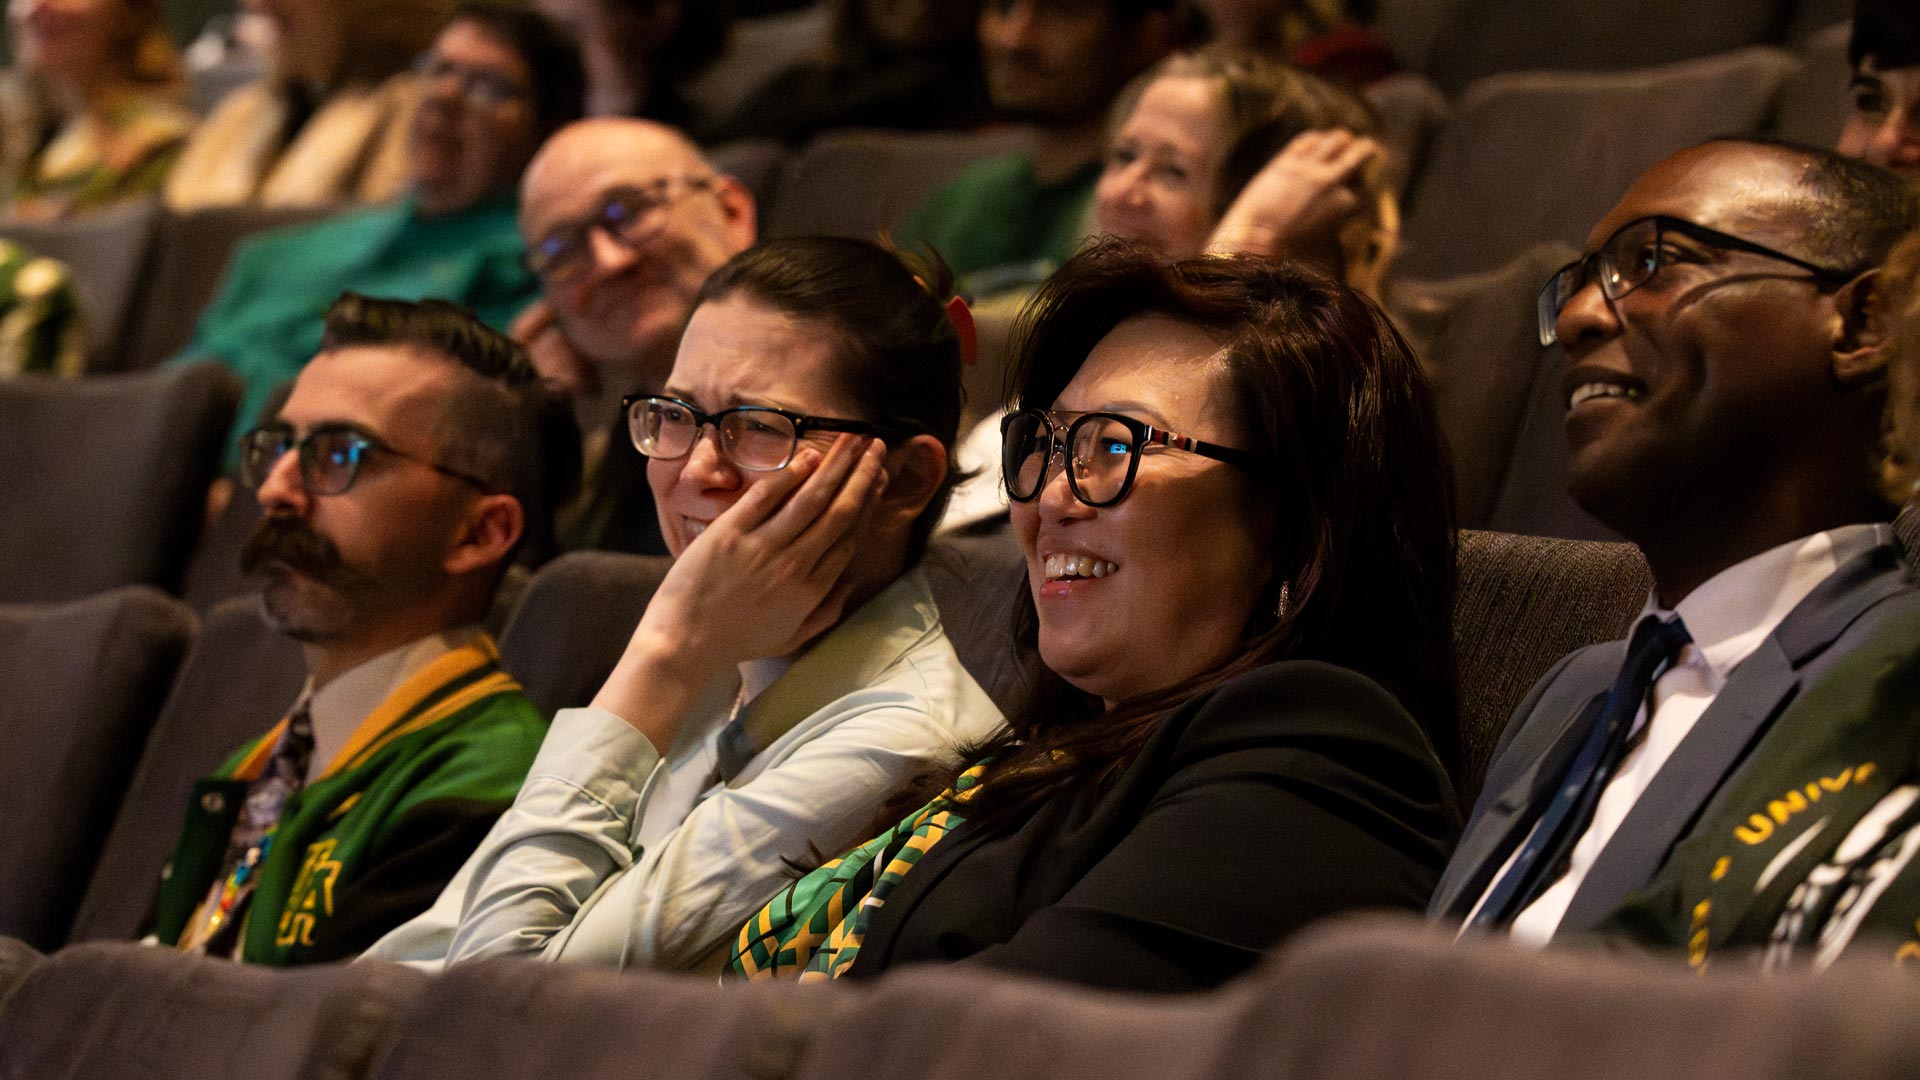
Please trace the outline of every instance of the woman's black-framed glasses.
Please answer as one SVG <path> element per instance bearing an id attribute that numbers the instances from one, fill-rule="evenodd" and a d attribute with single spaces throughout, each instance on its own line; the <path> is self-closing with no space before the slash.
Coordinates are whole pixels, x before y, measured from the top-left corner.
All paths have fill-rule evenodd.
<path id="1" fill-rule="evenodd" d="M 521 259 L 528 271 L 553 283 L 566 282 L 587 267 L 590 230 L 598 229 L 628 248 L 638 248 L 664 232 L 669 220 L 669 208 L 685 192 L 709 190 L 715 186 L 715 178 L 694 176 L 667 176 L 642 185 L 619 187 L 609 192 L 597 212 L 588 217 L 554 229 L 528 248 Z"/>
<path id="2" fill-rule="evenodd" d="M 1682 235 L 1715 249 L 1755 254 L 1801 268 L 1828 284 L 1844 284 L 1858 273 L 1815 264 L 1757 243 L 1671 216 L 1657 215 L 1632 220 L 1615 231 L 1597 250 L 1559 269 L 1550 277 L 1537 298 L 1538 337 L 1543 347 L 1556 343 L 1558 318 L 1571 298 L 1590 281 L 1597 281 L 1605 298 L 1617 301 L 1653 278 L 1664 265 L 1669 253 L 1668 234 Z"/>
<path id="3" fill-rule="evenodd" d="M 801 439 L 814 432 L 843 432 L 880 437 L 902 434 L 898 430 L 862 421 L 807 416 L 771 406 L 739 405 L 708 413 L 683 400 L 664 396 L 630 395 L 621 402 L 634 448 L 649 459 L 674 460 L 689 455 L 704 428 L 711 423 L 717 434 L 717 448 L 725 458 L 743 470 L 758 472 L 778 471 L 791 463 Z"/>
<path id="4" fill-rule="evenodd" d="M 1193 453 L 1250 470 L 1257 469 L 1257 458 L 1245 451 L 1184 436 L 1117 413 L 1088 412 L 1067 421 L 1062 416 L 1033 408 L 1010 413 L 1002 420 L 1003 478 L 1009 498 L 1019 503 L 1036 500 L 1049 478 L 1055 457 L 1064 457 L 1069 488 L 1077 500 L 1090 507 L 1110 507 L 1125 498 L 1134 482 L 1143 448 L 1161 446 Z"/>
<path id="5" fill-rule="evenodd" d="M 270 424 L 252 429 L 241 437 L 240 479 L 248 488 L 259 489 L 283 455 L 290 451 L 297 453 L 302 484 L 309 493 L 328 496 L 343 494 L 354 484 L 366 455 L 375 451 L 416 463 L 472 485 L 483 491 L 491 491 L 493 486 L 476 477 L 389 446 L 354 428 L 321 426 L 297 438 L 287 426 Z"/>

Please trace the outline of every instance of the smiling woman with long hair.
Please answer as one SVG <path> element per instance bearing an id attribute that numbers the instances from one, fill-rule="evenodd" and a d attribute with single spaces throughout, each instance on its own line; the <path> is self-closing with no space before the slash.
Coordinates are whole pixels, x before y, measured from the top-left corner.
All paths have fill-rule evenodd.
<path id="1" fill-rule="evenodd" d="M 1408 349 L 1375 306 L 1344 285 L 1291 265 L 1246 258 L 1162 262 L 1136 247 L 1108 242 L 1074 258 L 1041 290 L 1024 328 L 1013 408 L 1003 425 L 1003 473 L 1028 574 L 1022 633 L 1050 671 L 1041 689 L 930 803 L 878 837 L 796 882 L 741 928 L 734 965 L 744 975 L 869 976 L 903 964 L 960 960 L 1107 987 L 1166 991 L 1218 985 L 1305 923 L 1354 908 L 1424 906 L 1459 826 L 1445 763 L 1454 753 L 1451 485 L 1426 386 Z"/>

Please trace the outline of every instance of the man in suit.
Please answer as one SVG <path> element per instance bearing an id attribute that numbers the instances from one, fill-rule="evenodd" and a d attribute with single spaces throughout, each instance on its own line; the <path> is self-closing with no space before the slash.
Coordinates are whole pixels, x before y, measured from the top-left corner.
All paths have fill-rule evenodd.
<path id="1" fill-rule="evenodd" d="M 623 394 L 660 389 L 671 366 L 696 293 L 712 271 L 756 240 L 757 214 L 753 197 L 737 179 L 719 173 L 683 133 L 656 122 L 626 118 L 594 118 L 564 127 L 539 149 L 522 181 L 519 230 L 543 297 L 515 323 L 514 335 L 526 343 L 539 369 L 571 392 L 581 426 L 589 435 L 584 499 L 563 517 L 563 546 L 666 554 L 640 459 L 630 444 L 624 417 L 616 416 Z"/>
<path id="2" fill-rule="evenodd" d="M 1879 439 L 1881 355 L 1868 301 L 1877 268 L 1897 238 L 1920 223 L 1914 192 L 1894 174 L 1826 151 L 1722 139 L 1672 155 L 1641 176 L 1591 233 L 1586 256 L 1557 273 L 1541 294 L 1542 337 L 1565 345 L 1571 494 L 1583 508 L 1642 547 L 1656 585 L 1630 640 L 1587 648 L 1560 661 L 1522 703 L 1496 751 L 1480 800 L 1429 908 L 1436 918 L 1537 944 L 1591 928 L 1627 894 L 1645 885 L 1701 810 L 1799 690 L 1891 614 L 1920 603 L 1907 581 L 1870 468 Z"/>

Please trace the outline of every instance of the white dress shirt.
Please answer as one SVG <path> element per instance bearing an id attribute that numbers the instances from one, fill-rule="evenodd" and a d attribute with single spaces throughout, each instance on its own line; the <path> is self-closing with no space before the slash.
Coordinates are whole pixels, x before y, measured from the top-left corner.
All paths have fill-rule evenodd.
<path id="1" fill-rule="evenodd" d="M 664 759 L 638 730 L 611 713 L 590 708 L 561 710 L 517 799 L 429 911 L 385 936 L 365 956 L 429 967 L 502 954 L 681 970 L 718 964 L 742 923 L 791 880 L 793 864 L 807 864 L 860 842 L 884 799 L 920 775 L 952 762 L 958 747 L 982 740 L 1003 723 L 999 711 L 957 660 L 920 573 L 908 572 L 813 645 L 745 705 L 745 726 L 763 748 L 731 782 L 712 783 L 719 734 L 733 711 L 735 685 L 712 687 Z M 770 674 L 763 663 L 743 672 L 749 686 Z"/>
<path id="2" fill-rule="evenodd" d="M 1842 564 L 1889 539 L 1884 526 L 1854 524 L 1786 543 L 1727 568 L 1687 594 L 1672 611 L 1661 609 L 1651 597 L 1639 618 L 1670 619 L 1677 613 L 1693 640 L 1655 681 L 1635 721 L 1636 744 L 1628 751 L 1598 800 L 1591 821 L 1572 850 L 1566 873 L 1514 917 L 1510 929 L 1514 941 L 1539 947 L 1551 941 L 1585 877 L 1642 794 L 1726 684 L 1733 670 L 1757 649 L 1799 603 Z M 1498 882 L 1508 869 L 1504 865 L 1491 881 Z M 1509 866 L 1523 844 L 1508 859 Z"/>
<path id="3" fill-rule="evenodd" d="M 339 675 L 315 691 L 310 676 L 292 711 L 297 711 L 302 703 L 307 706 L 314 737 L 314 749 L 308 766 L 308 783 L 321 776 L 363 723 L 405 681 L 445 655 L 486 635 L 479 625 L 468 625 L 426 636 L 370 659 Z"/>

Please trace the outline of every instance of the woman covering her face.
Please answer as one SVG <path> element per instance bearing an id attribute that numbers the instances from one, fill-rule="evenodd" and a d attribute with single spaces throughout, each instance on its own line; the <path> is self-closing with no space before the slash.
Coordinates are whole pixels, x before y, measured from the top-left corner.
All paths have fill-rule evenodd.
<path id="1" fill-rule="evenodd" d="M 1210 987 L 1231 978 L 1300 926 L 1343 910 L 1423 906 L 1452 845 L 1459 818 L 1445 767 L 1454 754 L 1454 680 L 1449 635 L 1454 563 L 1449 478 L 1426 386 L 1408 350 L 1377 309 L 1347 287 L 1293 265 L 1236 257 L 1164 263 L 1135 247 L 1110 241 L 1073 258 L 1036 297 L 1018 355 L 1016 399 L 1003 427 L 1003 474 L 1027 571 L 1024 640 L 1035 643 L 1051 678 L 927 807 L 783 891 L 739 931 L 734 967 L 748 976 L 870 976 L 906 963 L 964 961 L 1106 987 L 1162 991 Z"/>
<path id="2" fill-rule="evenodd" d="M 667 383 L 623 403 L 674 562 L 646 608 L 622 659 L 588 708 L 560 711 L 518 798 L 429 912 L 379 942 L 369 956 L 433 963 L 510 954 L 673 969 L 699 966 L 811 854 L 857 842 L 878 801 L 997 728 L 1001 715 L 956 658 L 917 563 L 950 484 L 947 450 L 959 417 L 960 339 L 936 295 L 946 282 L 869 242 L 799 238 L 765 243 L 731 259 L 709 278 L 699 295 Z"/>

